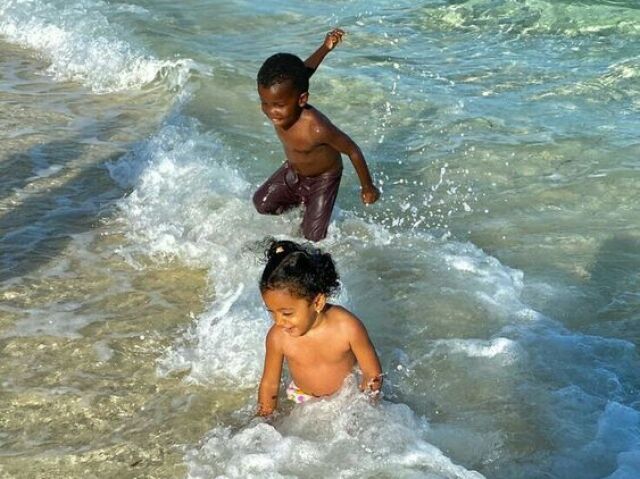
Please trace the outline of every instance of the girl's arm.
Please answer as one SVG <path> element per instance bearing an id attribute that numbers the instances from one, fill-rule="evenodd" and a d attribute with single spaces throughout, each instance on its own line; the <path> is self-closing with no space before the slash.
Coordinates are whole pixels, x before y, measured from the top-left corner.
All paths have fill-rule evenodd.
<path id="1" fill-rule="evenodd" d="M 376 393 L 380 391 L 382 386 L 382 372 L 380 363 L 374 347 L 362 322 L 354 316 L 350 326 L 350 344 L 359 366 L 363 374 L 362 381 L 360 385 L 361 390 L 366 391 L 370 391 Z"/>
<path id="2" fill-rule="evenodd" d="M 324 42 L 315 52 L 306 59 L 304 63 L 309 72 L 309 78 L 313 74 L 328 53 L 335 48 L 336 45 L 341 42 L 344 31 L 336 28 L 327 34 Z"/>
<path id="3" fill-rule="evenodd" d="M 266 342 L 266 350 L 263 374 L 260 383 L 258 394 L 258 415 L 265 417 L 273 413 L 277 407 L 278 395 L 282 371 L 284 357 L 279 339 L 279 332 L 276 327 L 272 327 L 267 335 Z"/>

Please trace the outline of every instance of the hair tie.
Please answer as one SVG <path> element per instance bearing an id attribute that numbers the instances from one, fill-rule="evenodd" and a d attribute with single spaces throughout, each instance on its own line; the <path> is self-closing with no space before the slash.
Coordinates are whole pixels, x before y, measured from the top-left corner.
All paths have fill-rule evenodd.
<path id="1" fill-rule="evenodd" d="M 280 245 L 275 248 L 275 253 L 278 254 L 283 253 L 284 251 L 284 247 Z"/>

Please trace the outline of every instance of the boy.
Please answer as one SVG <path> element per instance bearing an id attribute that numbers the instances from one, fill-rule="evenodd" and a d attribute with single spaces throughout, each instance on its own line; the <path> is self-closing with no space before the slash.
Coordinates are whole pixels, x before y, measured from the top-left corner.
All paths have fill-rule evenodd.
<path id="1" fill-rule="evenodd" d="M 297 205 L 304 204 L 305 208 L 302 226 L 303 236 L 313 242 L 325 238 L 342 173 L 342 154 L 349 156 L 361 183 L 361 199 L 366 204 L 374 203 L 381 195 L 373 182 L 363 155 L 359 147 L 350 137 L 333 125 L 327 117 L 307 103 L 309 79 L 324 58 L 341 40 L 344 31 L 336 28 L 327 35 L 323 44 L 304 62 L 295 55 L 284 53 L 275 54 L 264 62 L 257 75 L 258 90 L 262 111 L 272 122 L 285 151 L 286 161 L 254 194 L 253 203 L 260 214 L 279 214 Z"/>

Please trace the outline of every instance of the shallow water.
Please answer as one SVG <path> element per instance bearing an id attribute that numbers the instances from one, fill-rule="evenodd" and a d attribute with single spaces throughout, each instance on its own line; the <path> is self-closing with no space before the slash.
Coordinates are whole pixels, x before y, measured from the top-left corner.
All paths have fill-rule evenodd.
<path id="1" fill-rule="evenodd" d="M 603 1 L 485 0 L 407 2 L 214 2 L 0 0 L 0 138 L 0 477 L 177 477 L 636 478 L 640 473 L 640 406 L 637 344 L 640 340 L 640 215 L 638 207 L 640 100 L 640 11 L 633 0 Z M 258 107 L 254 76 L 264 58 L 279 50 L 309 55 L 335 24 L 348 31 L 345 41 L 326 59 L 311 83 L 311 102 L 359 143 L 384 193 L 381 202 L 368 208 L 359 204 L 357 179 L 348 163 L 328 238 L 321 245 L 334 255 L 345 285 L 338 300 L 363 319 L 379 352 L 387 378 L 384 403 L 374 408 L 348 386 L 333 399 L 301 409 L 286 405 L 273 426 L 252 419 L 268 321 L 256 289 L 258 245 L 265 235 L 297 237 L 298 211 L 282 217 L 259 217 L 250 204 L 251 191 L 282 161 L 281 147 Z"/>

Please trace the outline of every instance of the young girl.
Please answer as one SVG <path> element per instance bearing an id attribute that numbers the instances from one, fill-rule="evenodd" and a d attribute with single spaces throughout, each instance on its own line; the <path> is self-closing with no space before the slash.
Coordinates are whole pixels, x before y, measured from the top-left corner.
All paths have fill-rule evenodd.
<path id="1" fill-rule="evenodd" d="M 327 303 L 327 298 L 339 290 L 339 278 L 330 255 L 310 246 L 305 246 L 289 241 L 272 241 L 266 252 L 267 262 L 260 283 L 260 290 L 265 304 L 274 322 L 266 337 L 266 353 L 263 373 L 259 388 L 258 401 L 258 415 L 267 416 L 276 410 L 283 365 L 285 358 L 293 380 L 287 389 L 288 398 L 299 403 L 314 397 L 331 395 L 339 389 L 357 363 L 363 373 L 360 389 L 378 393 L 382 385 L 381 367 L 377 355 L 364 326 L 358 318 L 342 307 Z"/>

